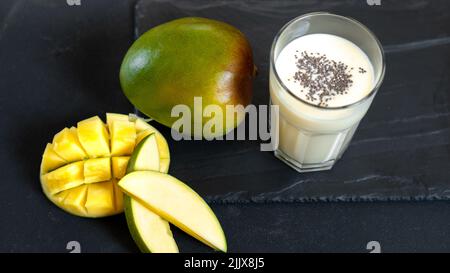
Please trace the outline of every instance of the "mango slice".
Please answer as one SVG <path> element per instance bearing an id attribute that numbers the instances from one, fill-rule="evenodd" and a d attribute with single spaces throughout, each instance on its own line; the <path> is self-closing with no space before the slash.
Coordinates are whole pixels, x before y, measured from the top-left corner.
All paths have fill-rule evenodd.
<path id="1" fill-rule="evenodd" d="M 136 131 L 134 123 L 129 121 L 115 120 L 111 125 L 110 129 L 111 141 L 111 154 L 114 156 L 129 155 L 133 152 L 135 144 L 136 138 Z"/>
<path id="2" fill-rule="evenodd" d="M 136 145 L 137 145 L 147 136 L 151 134 L 155 134 L 159 153 L 160 161 L 159 171 L 165 173 L 167 173 L 169 168 L 170 162 L 170 155 L 169 148 L 167 142 L 163 136 L 153 127 L 149 125 L 148 124 L 148 128 L 146 130 L 142 131 L 137 135 L 136 140 Z"/>
<path id="3" fill-rule="evenodd" d="M 94 159 L 89 159 L 85 161 L 84 166 L 84 175 L 85 183 L 93 183 L 98 182 L 107 181 L 111 179 L 111 162 L 110 158 L 98 158 Z"/>
<path id="4" fill-rule="evenodd" d="M 107 123 L 103 122 L 100 117 L 96 116 L 78 122 L 77 127 L 65 128 L 56 134 L 53 138 L 53 142 L 46 145 L 42 158 L 40 172 L 41 185 L 46 196 L 55 204 L 64 210 L 75 215 L 85 217 L 103 217 L 123 212 L 124 195 L 116 183 L 125 175 L 130 156 L 137 144 L 137 135 L 145 131 L 141 136 L 142 138 L 152 133 L 156 135 L 157 148 L 150 152 L 156 157 L 160 153 L 161 170 L 169 170 L 170 156 L 166 140 L 160 132 L 138 117 L 112 113 L 107 113 Z"/>
<path id="5" fill-rule="evenodd" d="M 174 239 L 168 222 L 163 219 L 158 215 L 148 209 L 138 201 L 125 194 L 123 194 L 123 202 L 124 210 L 127 222 L 131 235 L 141 251 L 145 253 L 178 253 L 179 251 L 176 243 Z M 159 170 L 159 163 L 154 165 L 154 160 L 159 161 L 159 158 L 154 159 L 154 156 L 149 156 L 152 150 L 157 149 L 157 145 L 155 139 L 155 132 L 139 142 L 130 159 L 127 169 L 127 173 L 135 172 L 139 169 L 148 170 Z"/>
<path id="6" fill-rule="evenodd" d="M 79 140 L 81 144 L 86 152 L 91 158 L 110 156 L 109 141 L 109 135 L 106 126 L 98 116 L 94 116 L 94 117 L 78 122 L 77 127 L 77 131 Z"/>
<path id="7" fill-rule="evenodd" d="M 134 171 L 143 170 L 154 170 L 158 171 L 160 167 L 159 161 L 160 161 L 159 153 L 155 134 L 151 134 L 142 141 L 136 146 L 136 152 L 130 157 L 130 161 L 127 167 L 127 173 Z M 145 160 L 139 160 L 144 154 L 145 156 Z"/>
<path id="8" fill-rule="evenodd" d="M 41 170 L 42 173 L 46 173 L 66 164 L 67 164 L 67 161 L 66 161 L 59 156 L 53 149 L 53 145 L 49 143 L 48 143 L 45 148 L 44 153 L 42 157 Z"/>
<path id="9" fill-rule="evenodd" d="M 92 217 L 96 217 L 114 214 L 115 210 L 114 189 L 112 180 L 106 182 L 96 183 L 88 185 L 87 195 L 87 199 L 85 205 L 88 214 Z"/>
<path id="10" fill-rule="evenodd" d="M 74 162 L 53 171 L 44 175 L 43 180 L 45 184 L 47 191 L 51 194 L 55 194 L 64 190 L 76 187 L 84 183 L 84 164 L 83 160 L 78 162 Z"/>
<path id="11" fill-rule="evenodd" d="M 119 179 L 123 177 L 125 175 L 127 167 L 130 157 L 113 157 L 111 158 L 112 162 L 112 169 L 113 177 Z"/>
<path id="12" fill-rule="evenodd" d="M 214 213 L 205 201 L 192 189 L 184 183 L 170 175 L 154 171 L 135 171 L 128 174 L 120 180 L 119 186 L 126 194 L 139 202 L 148 209 L 160 216 L 167 221 L 173 224 L 189 234 L 212 248 L 225 252 L 227 251 L 227 245 L 225 236 L 223 230 L 219 221 Z"/>

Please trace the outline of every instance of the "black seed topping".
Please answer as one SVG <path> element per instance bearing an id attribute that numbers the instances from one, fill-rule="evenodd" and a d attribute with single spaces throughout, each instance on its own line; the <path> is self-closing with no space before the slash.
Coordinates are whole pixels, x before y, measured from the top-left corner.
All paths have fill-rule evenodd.
<path id="1" fill-rule="evenodd" d="M 312 102 L 318 101 L 317 105 L 324 106 L 328 106 L 327 102 L 337 95 L 341 95 L 346 94 L 353 83 L 351 71 L 354 69 L 341 62 L 337 62 L 327 58 L 326 54 L 314 53 L 310 53 L 303 51 L 300 56 L 295 55 L 297 71 L 293 76 L 294 82 L 298 82 L 302 88 L 299 92 L 303 92 L 303 88 L 307 90 L 306 99 Z M 367 73 L 363 68 L 359 67 L 359 73 Z"/>

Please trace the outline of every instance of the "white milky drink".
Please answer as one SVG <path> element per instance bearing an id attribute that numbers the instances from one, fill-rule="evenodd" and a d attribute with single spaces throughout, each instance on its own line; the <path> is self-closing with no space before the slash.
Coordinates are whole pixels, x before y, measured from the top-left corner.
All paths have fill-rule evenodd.
<path id="1" fill-rule="evenodd" d="M 272 53 L 273 57 L 270 74 L 270 89 L 271 103 L 279 106 L 279 119 L 271 127 L 277 126 L 279 131 L 278 147 L 274 154 L 300 172 L 330 169 L 347 147 L 360 121 L 366 113 L 373 99 L 378 83 L 382 77 L 384 69 L 379 69 L 379 62 L 375 68 L 368 55 L 357 45 L 353 42 L 337 35 L 326 33 L 310 33 L 284 42 L 283 47 L 272 49 Z M 381 50 L 380 59 L 373 59 L 377 62 L 383 59 Z"/>

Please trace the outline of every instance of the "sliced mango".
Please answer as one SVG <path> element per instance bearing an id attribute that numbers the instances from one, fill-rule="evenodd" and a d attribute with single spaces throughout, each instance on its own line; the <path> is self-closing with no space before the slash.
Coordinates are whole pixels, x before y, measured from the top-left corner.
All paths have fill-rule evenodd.
<path id="1" fill-rule="evenodd" d="M 154 171 L 135 171 L 128 174 L 120 180 L 119 187 L 129 196 L 133 199 L 139 202 L 147 208 L 167 221 L 175 225 L 185 232 L 209 246 L 217 250 L 227 252 L 227 245 L 225 236 L 223 230 L 219 221 L 214 213 L 205 201 L 192 189 L 184 183 L 170 175 Z"/>
<path id="2" fill-rule="evenodd" d="M 46 173 L 66 164 L 67 164 L 67 161 L 66 161 L 57 154 L 53 149 L 53 145 L 49 143 L 48 143 L 45 148 L 44 153 L 42 157 L 41 169 L 41 173 Z"/>
<path id="3" fill-rule="evenodd" d="M 109 135 L 106 126 L 98 116 L 94 116 L 94 117 L 78 122 L 77 127 L 77 131 L 79 140 L 82 146 L 88 155 L 92 158 L 101 157 L 105 157 L 110 155 L 109 140 Z"/>
<path id="4" fill-rule="evenodd" d="M 87 158 L 87 155 L 81 145 L 78 139 L 76 128 L 72 127 L 71 129 L 65 128 L 54 136 L 53 143 L 53 149 L 60 157 L 69 162 L 78 161 Z"/>
<path id="5" fill-rule="evenodd" d="M 51 172 L 44 175 L 43 178 L 43 182 L 47 191 L 51 194 L 55 194 L 64 190 L 76 187 L 84 183 L 84 164 L 83 160 L 78 162 L 75 162 L 59 168 Z"/>
<path id="6" fill-rule="evenodd" d="M 113 157 L 111 158 L 112 162 L 112 167 L 113 177 L 118 179 L 122 178 L 125 175 L 127 167 L 130 157 L 126 156 L 122 157 Z"/>
<path id="7" fill-rule="evenodd" d="M 130 158 L 130 161 L 127 167 L 127 173 L 134 171 L 145 170 L 152 170 L 159 171 L 160 164 L 159 154 L 155 134 L 151 134 L 145 138 L 136 146 L 135 151 Z M 141 160 L 144 156 L 145 160 Z"/>
<path id="8" fill-rule="evenodd" d="M 129 155 L 133 152 L 135 144 L 136 138 L 136 131 L 134 123 L 127 121 L 117 120 L 112 123 L 110 128 L 111 142 L 111 154 L 114 156 Z"/>
<path id="9" fill-rule="evenodd" d="M 88 214 L 86 209 L 85 204 L 87 200 L 87 192 L 88 186 L 86 185 L 83 185 L 67 190 L 68 193 L 63 202 L 63 207 L 70 212 L 77 215 L 84 215 Z"/>
<path id="10" fill-rule="evenodd" d="M 114 187 L 112 181 L 103 182 L 90 184 L 88 186 L 87 194 L 87 198 L 85 206 L 90 217 L 99 217 L 104 216 L 111 215 L 115 213 Z"/>
<path id="11" fill-rule="evenodd" d="M 145 132 L 139 137 L 142 139 L 153 132 L 156 136 L 157 150 L 160 155 L 160 171 L 167 172 L 170 161 L 170 156 L 167 144 L 164 138 L 157 130 L 140 118 L 121 114 L 108 113 L 106 124 L 97 116 L 77 122 L 77 127 L 65 128 L 55 135 L 52 143 L 47 144 L 42 157 L 40 173 L 41 185 L 46 196 L 55 204 L 71 214 L 86 217 L 101 217 L 119 213 L 123 211 L 124 196 L 117 183 L 125 174 L 131 154 L 138 142 L 136 138 L 138 133 Z M 88 192 L 92 185 L 90 197 L 88 199 Z M 98 194 L 98 198 L 94 197 Z"/>
<path id="12" fill-rule="evenodd" d="M 137 145 L 147 136 L 154 133 L 156 137 L 156 140 L 158 148 L 160 160 L 160 166 L 159 171 L 165 173 L 167 173 L 169 168 L 170 162 L 170 155 L 169 148 L 167 142 L 163 136 L 162 137 L 161 133 L 154 128 L 152 126 L 148 125 L 149 128 L 139 133 L 136 138 L 136 145 Z"/>
<path id="13" fill-rule="evenodd" d="M 148 209 L 138 201 L 125 194 L 123 197 L 123 204 L 128 226 L 131 234 L 134 240 L 142 252 L 147 253 L 151 252 L 162 253 L 178 253 L 179 251 L 176 243 L 172 235 L 168 222 L 163 219 L 158 215 Z M 136 147 L 130 159 L 127 169 L 127 174 L 141 169 L 154 170 L 159 170 L 159 157 L 151 156 L 152 150 L 157 149 L 157 145 L 155 139 L 155 132 L 142 140 Z M 156 160 L 158 164 L 154 164 Z"/>
<path id="14" fill-rule="evenodd" d="M 111 179 L 111 162 L 110 158 L 98 158 L 94 159 L 89 159 L 85 161 L 84 166 L 84 175 L 85 183 L 93 183 L 98 182 L 107 181 Z"/>

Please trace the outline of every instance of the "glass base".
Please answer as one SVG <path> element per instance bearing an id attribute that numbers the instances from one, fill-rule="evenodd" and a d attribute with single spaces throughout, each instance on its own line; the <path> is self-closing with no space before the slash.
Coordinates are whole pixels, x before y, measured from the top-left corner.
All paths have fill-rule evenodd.
<path id="1" fill-rule="evenodd" d="M 293 159 L 284 153 L 280 150 L 274 150 L 274 155 L 279 159 L 294 169 L 298 172 L 302 173 L 303 172 L 308 172 L 319 171 L 328 170 L 332 169 L 333 166 L 336 161 L 337 160 L 332 160 L 320 163 L 308 164 L 303 164 Z"/>

